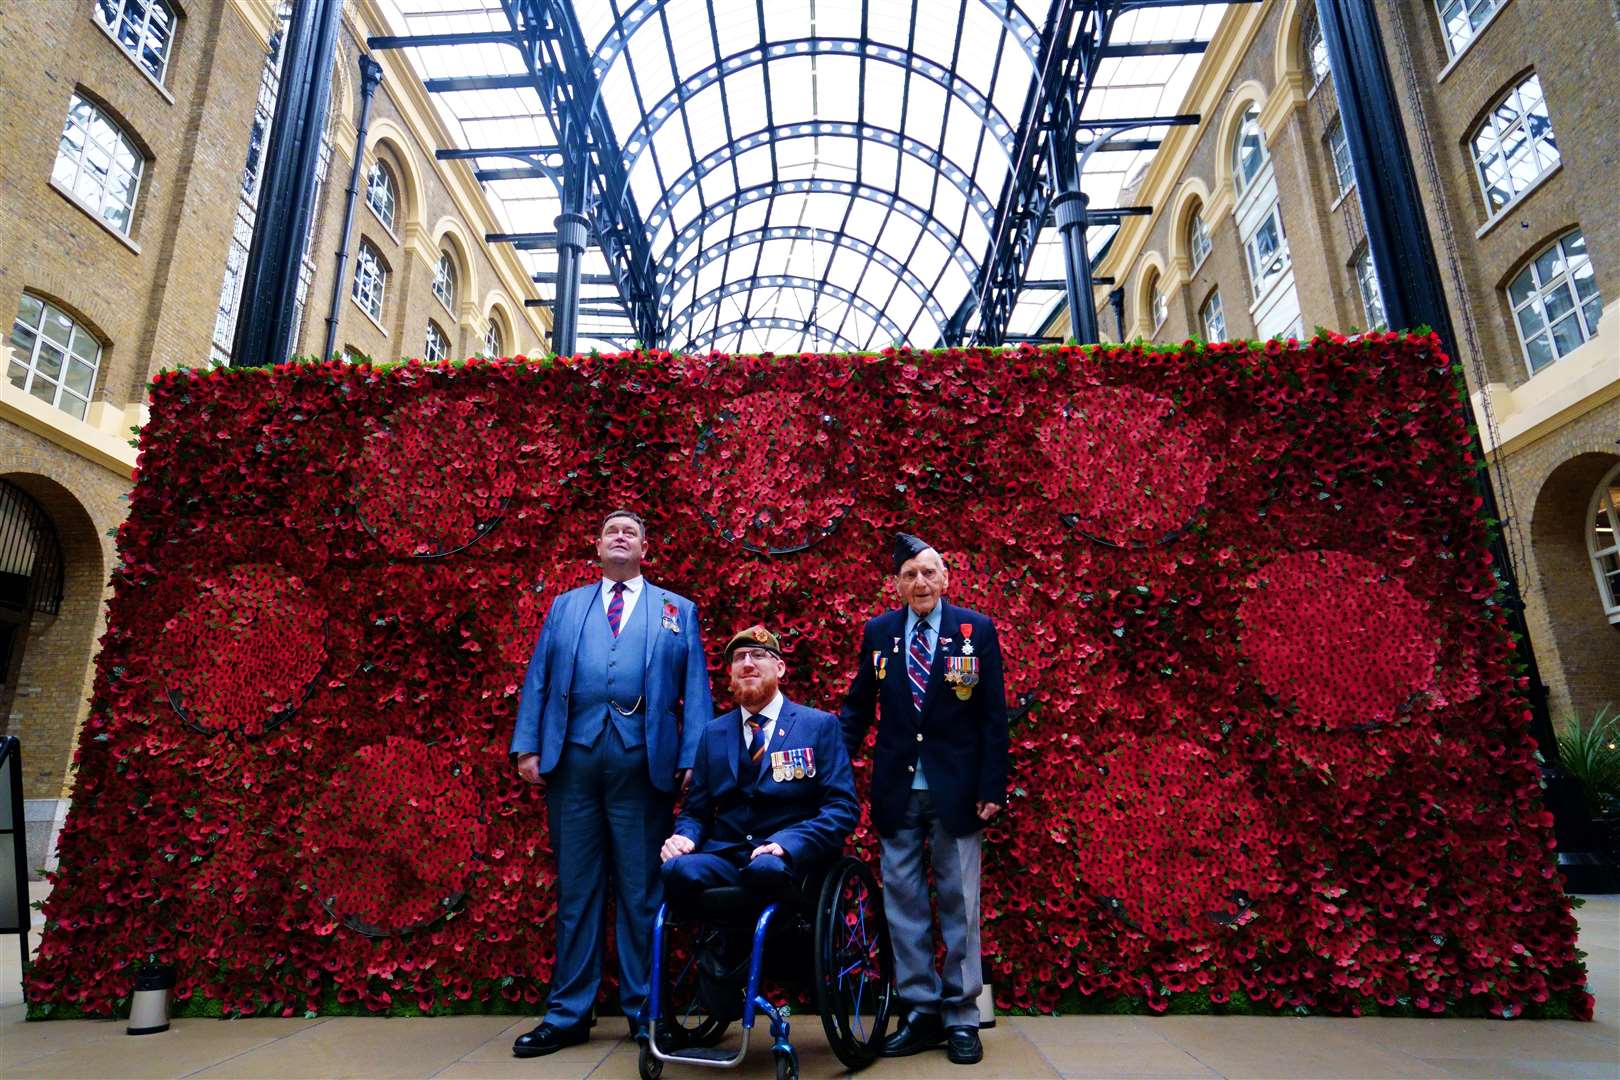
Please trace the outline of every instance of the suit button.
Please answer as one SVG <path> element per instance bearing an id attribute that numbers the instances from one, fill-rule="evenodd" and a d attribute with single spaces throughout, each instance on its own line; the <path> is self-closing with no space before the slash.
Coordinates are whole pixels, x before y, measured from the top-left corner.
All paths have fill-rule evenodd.
<path id="1" fill-rule="evenodd" d="M 908 772 L 915 773 L 916 769 L 915 766 L 908 766 Z"/>
<path id="2" fill-rule="evenodd" d="M 754 838 L 750 833 L 749 835 L 745 835 L 745 841 L 752 842 Z"/>
<path id="3" fill-rule="evenodd" d="M 923 735 L 919 732 L 916 737 L 916 742 L 922 742 L 924 739 Z"/>

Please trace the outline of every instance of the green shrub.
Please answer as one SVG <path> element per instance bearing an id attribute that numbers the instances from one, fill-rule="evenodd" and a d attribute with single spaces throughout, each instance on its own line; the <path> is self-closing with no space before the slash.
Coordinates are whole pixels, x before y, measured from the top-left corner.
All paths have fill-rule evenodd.
<path id="1" fill-rule="evenodd" d="M 1603 817 L 1620 813 L 1620 714 L 1605 703 L 1586 722 L 1578 718 L 1567 724 L 1557 740 L 1559 755 L 1563 768 L 1580 782 L 1587 807 L 1592 816 Z"/>

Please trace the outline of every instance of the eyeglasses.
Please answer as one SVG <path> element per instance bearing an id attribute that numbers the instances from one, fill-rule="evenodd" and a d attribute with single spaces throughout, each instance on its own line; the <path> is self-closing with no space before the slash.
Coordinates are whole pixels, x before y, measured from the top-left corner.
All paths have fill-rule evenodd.
<path id="1" fill-rule="evenodd" d="M 767 660 L 775 658 L 775 654 L 763 649 L 739 648 L 733 652 L 731 661 L 733 665 L 741 661 L 747 660 L 757 663 L 762 663 Z"/>

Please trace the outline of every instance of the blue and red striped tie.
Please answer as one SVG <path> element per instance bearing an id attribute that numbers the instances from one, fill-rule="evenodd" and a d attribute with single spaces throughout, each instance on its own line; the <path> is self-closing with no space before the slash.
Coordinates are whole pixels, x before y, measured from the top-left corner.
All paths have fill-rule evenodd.
<path id="1" fill-rule="evenodd" d="M 907 673 L 914 705 L 920 713 L 931 668 L 931 661 L 927 635 L 927 623 L 919 622 L 915 628 L 908 652 Z"/>
<path id="2" fill-rule="evenodd" d="M 607 611 L 607 616 L 612 633 L 615 637 L 619 636 L 624 607 L 624 594 L 626 590 L 625 582 L 615 582 L 612 591 L 612 596 Z"/>

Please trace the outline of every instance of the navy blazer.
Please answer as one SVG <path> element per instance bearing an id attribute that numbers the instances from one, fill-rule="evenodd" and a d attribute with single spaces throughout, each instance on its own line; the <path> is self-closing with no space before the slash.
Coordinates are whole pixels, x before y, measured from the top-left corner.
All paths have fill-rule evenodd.
<path id="1" fill-rule="evenodd" d="M 739 768 L 742 758 L 742 711 L 736 707 L 712 720 L 705 728 L 690 787 L 674 831 L 693 840 L 699 850 L 729 847 L 753 847 L 772 842 L 781 845 L 795 868 L 837 855 L 860 818 L 852 771 L 835 716 L 785 700 L 754 784 L 739 783 Z M 778 781 L 773 778 L 770 753 L 808 748 L 813 754 L 816 776 Z"/>
<path id="2" fill-rule="evenodd" d="M 920 715 L 913 704 L 906 669 L 908 643 L 903 640 L 907 609 L 901 608 L 870 619 L 863 630 L 858 669 L 839 716 L 849 753 L 858 751 L 877 710 L 881 712 L 874 757 L 871 791 L 872 822 L 882 836 L 892 836 L 901 827 L 919 759 L 939 821 L 951 835 L 966 836 L 983 827 L 975 809 L 978 802 L 1006 803 L 1009 740 L 1002 659 L 994 623 L 986 616 L 940 599 L 942 621 Z M 979 682 L 964 702 L 945 679 L 948 657 L 964 656 L 962 624 L 971 624 L 972 654 L 979 658 Z M 885 676 L 877 677 L 880 663 Z"/>
<path id="3" fill-rule="evenodd" d="M 645 656 L 646 750 L 651 780 L 661 791 L 674 791 L 676 770 L 692 768 L 705 718 L 712 715 L 713 703 L 696 608 L 689 599 L 645 581 L 639 603 L 649 605 Z M 555 770 L 566 741 L 570 691 L 579 642 L 586 618 L 601 601 L 601 581 L 569 591 L 556 598 L 544 622 L 525 677 L 510 749 L 513 754 L 539 752 L 542 776 Z M 666 620 L 665 611 L 672 605 L 675 614 Z"/>

